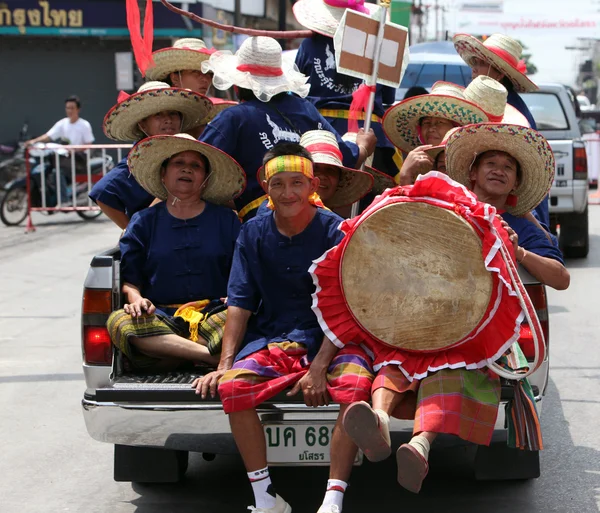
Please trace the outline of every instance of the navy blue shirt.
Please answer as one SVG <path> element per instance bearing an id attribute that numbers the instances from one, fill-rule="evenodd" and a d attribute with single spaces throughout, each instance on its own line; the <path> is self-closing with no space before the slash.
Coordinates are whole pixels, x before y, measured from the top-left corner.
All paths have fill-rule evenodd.
<path id="1" fill-rule="evenodd" d="M 100 180 L 96 183 L 90 192 L 89 196 L 96 203 L 99 201 L 115 209 L 125 213 L 130 218 L 137 212 L 148 207 L 155 198 L 147 192 L 139 184 L 130 172 L 127 163 L 127 157 L 125 157 Z"/>
<path id="2" fill-rule="evenodd" d="M 120 242 L 122 280 L 139 288 L 142 296 L 150 300 L 156 305 L 179 305 L 192 301 L 223 298 L 227 293 L 227 285 L 235 244 L 240 228 L 240 221 L 231 209 L 208 203 L 201 214 L 193 218 L 184 220 L 173 217 L 168 211 L 164 201 L 134 214 Z M 162 308 L 171 315 L 175 310 Z"/>
<path id="3" fill-rule="evenodd" d="M 309 360 L 314 357 L 321 345 L 324 335 L 311 308 L 315 287 L 308 271 L 313 262 L 341 241 L 344 235 L 338 228 L 342 220 L 337 214 L 318 208 L 313 219 L 303 232 L 291 238 L 281 234 L 276 227 L 273 211 L 255 217 L 243 225 L 236 245 L 228 288 L 228 305 L 239 307 L 254 313 L 250 319 L 240 352 L 236 357 L 236 361 L 264 348 L 270 343 L 291 341 L 304 344 L 307 348 Z"/>
<path id="4" fill-rule="evenodd" d="M 562 253 L 557 246 L 550 242 L 543 231 L 525 218 L 521 217 L 517 217 L 506 212 L 501 214 L 502 217 L 516 233 L 519 239 L 519 245 L 526 250 L 536 254 L 540 256 L 554 259 L 564 264 Z"/>
<path id="5" fill-rule="evenodd" d="M 262 165 L 262 159 L 267 151 L 280 142 L 299 142 L 301 134 L 307 131 L 321 129 L 333 132 L 337 137 L 345 166 L 354 168 L 360 151 L 354 143 L 345 143 L 329 123 L 322 117 L 311 103 L 293 94 L 283 94 L 275 97 L 267 103 L 254 99 L 226 109 L 208 124 L 200 140 L 221 150 L 233 157 L 245 170 L 247 177 L 247 185 L 243 194 L 235 201 L 238 211 L 247 205 L 265 194 L 256 177 L 257 171 Z M 255 211 L 245 219 L 252 217 Z"/>
<path id="6" fill-rule="evenodd" d="M 337 73 L 336 69 L 333 39 L 316 33 L 313 37 L 304 39 L 297 53 L 295 62 L 300 71 L 309 77 L 310 90 L 308 98 L 319 110 L 324 109 L 349 110 L 352 99 L 352 94 L 364 82 L 360 79 Z M 377 85 L 373 114 L 383 118 L 385 110 L 384 105 L 392 105 L 395 101 L 395 88 Z M 379 147 L 395 148 L 384 134 L 380 123 L 373 123 L 372 127 L 377 137 Z M 348 119 L 335 118 L 325 117 L 339 133 L 344 134 L 348 131 Z M 363 126 L 364 122 L 359 120 L 359 127 Z"/>

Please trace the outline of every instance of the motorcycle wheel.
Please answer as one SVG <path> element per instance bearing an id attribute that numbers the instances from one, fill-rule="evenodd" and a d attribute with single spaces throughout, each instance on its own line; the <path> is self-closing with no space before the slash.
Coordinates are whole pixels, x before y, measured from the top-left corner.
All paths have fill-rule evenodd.
<path id="1" fill-rule="evenodd" d="M 27 192 L 25 187 L 15 187 L 8 190 L 0 205 L 0 220 L 7 226 L 16 226 L 22 223 L 27 216 Z"/>
<path id="2" fill-rule="evenodd" d="M 77 215 L 81 218 L 86 221 L 94 220 L 102 214 L 102 212 L 99 208 L 98 210 L 76 211 Z M 78 190 L 77 197 L 77 206 L 85 206 L 89 205 L 88 200 L 87 188 L 82 188 L 82 190 Z"/>

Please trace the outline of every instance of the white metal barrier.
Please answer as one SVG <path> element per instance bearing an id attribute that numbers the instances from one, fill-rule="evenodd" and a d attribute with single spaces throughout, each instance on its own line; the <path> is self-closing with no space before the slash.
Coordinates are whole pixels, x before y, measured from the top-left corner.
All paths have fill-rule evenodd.
<path id="1" fill-rule="evenodd" d="M 25 157 L 26 166 L 27 208 L 27 232 L 35 230 L 31 216 L 31 212 L 75 212 L 85 219 L 92 219 L 100 215 L 101 211 L 88 196 L 95 184 L 120 161 L 130 148 L 130 144 L 61 145 L 53 143 L 34 145 L 27 149 Z"/>

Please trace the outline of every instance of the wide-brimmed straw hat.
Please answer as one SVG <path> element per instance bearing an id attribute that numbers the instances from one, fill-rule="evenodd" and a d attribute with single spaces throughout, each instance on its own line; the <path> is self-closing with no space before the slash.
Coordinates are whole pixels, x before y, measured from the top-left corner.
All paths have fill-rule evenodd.
<path id="1" fill-rule="evenodd" d="M 373 159 L 373 155 L 370 155 L 366 160 L 362 171 L 369 173 L 373 178 L 373 185 L 370 191 L 378 195 L 389 188 L 395 187 L 397 185 L 392 177 L 376 169 L 372 165 Z M 342 136 L 343 141 L 348 141 L 356 144 L 357 136 L 357 132 L 348 132 Z"/>
<path id="2" fill-rule="evenodd" d="M 194 151 L 203 155 L 208 159 L 210 166 L 210 173 L 202 197 L 206 201 L 217 204 L 226 204 L 240 195 L 244 190 L 246 183 L 246 176 L 241 166 L 231 157 L 217 148 L 199 141 L 187 134 L 153 136 L 142 140 L 133 147 L 128 156 L 128 165 L 131 172 L 143 188 L 151 195 L 162 200 L 167 199 L 167 192 L 161 180 L 161 168 L 164 161 L 176 154 L 187 151 Z"/>
<path id="3" fill-rule="evenodd" d="M 154 66 L 146 70 L 146 76 L 147 80 L 162 81 L 172 73 L 184 70 L 196 70 L 201 71 L 202 62 L 209 59 L 216 50 L 207 48 L 205 44 L 201 39 L 191 38 L 184 38 L 176 41 L 172 47 L 166 48 L 153 52 Z"/>
<path id="4" fill-rule="evenodd" d="M 293 6 L 293 12 L 295 17 L 299 24 L 315 32 L 326 36 L 333 37 L 347 8 L 371 16 L 381 8 L 373 3 L 365 3 L 364 0 L 298 0 Z"/>
<path id="5" fill-rule="evenodd" d="M 209 123 L 213 119 L 221 112 L 233 106 L 238 105 L 238 102 L 234 101 L 226 100 L 219 98 L 211 98 L 210 99 L 213 105 L 213 106 L 209 114 L 202 120 L 202 124 L 205 125 Z"/>
<path id="6" fill-rule="evenodd" d="M 213 86 L 220 90 L 225 90 L 235 85 L 242 88 L 251 90 L 260 101 L 267 102 L 275 95 L 284 92 L 293 92 L 302 97 L 307 96 L 310 89 L 307 76 L 299 72 L 294 63 L 282 59 L 282 48 L 276 40 L 270 37 L 259 36 L 246 39 L 235 55 L 228 51 L 218 51 L 202 64 L 202 71 L 206 73 L 210 71 L 214 73 Z"/>
<path id="7" fill-rule="evenodd" d="M 530 128 L 516 125 L 488 123 L 460 127 L 450 135 L 446 144 L 446 172 L 454 180 L 470 188 L 471 182 L 469 175 L 475 158 L 486 151 L 502 151 L 512 156 L 519 163 L 521 174 L 520 183 L 512 195 L 516 197 L 516 205 L 506 205 L 506 210 L 513 215 L 522 216 L 534 209 L 545 197 L 550 189 L 554 178 L 555 162 L 552 150 L 547 140 L 538 132 Z"/>
<path id="8" fill-rule="evenodd" d="M 511 81 L 518 92 L 535 92 L 538 88 L 525 74 L 526 69 L 525 64 L 521 59 L 522 47 L 514 38 L 501 34 L 493 34 L 482 42 L 472 35 L 464 34 L 456 34 L 453 39 L 456 50 L 465 62 L 471 66 L 472 58 L 478 58 L 488 63 L 503 74 Z"/>
<path id="9" fill-rule="evenodd" d="M 526 117 L 515 108 L 507 103 L 507 90 L 501 83 L 487 76 L 479 76 L 474 79 L 467 89 L 460 86 L 456 85 L 459 93 L 463 95 L 466 99 L 480 106 L 486 114 L 490 122 L 498 122 L 529 127 L 529 123 Z M 441 143 L 428 149 L 424 150 L 429 156 L 435 159 L 444 148 L 449 136 L 455 131 L 457 126 L 446 133 Z"/>
<path id="10" fill-rule="evenodd" d="M 150 81 L 142 85 L 135 94 L 129 95 L 122 93 L 117 104 L 110 109 L 104 118 L 103 127 L 106 136 L 116 141 L 136 141 L 146 136 L 137 124 L 150 116 L 165 111 L 176 111 L 182 113 L 182 124 L 181 131 L 187 131 L 198 126 L 211 110 L 212 106 L 210 99 L 205 96 L 187 89 L 174 88 L 163 82 Z"/>
<path id="11" fill-rule="evenodd" d="M 383 130 L 390 141 L 397 147 L 406 152 L 410 152 L 415 148 L 423 144 L 419 137 L 419 120 L 425 117 L 436 117 L 446 119 L 460 125 L 487 122 L 488 118 L 483 109 L 476 104 L 464 98 L 464 94 L 457 85 L 444 82 L 439 82 L 434 85 L 430 94 L 412 97 L 402 101 L 387 110 L 382 121 Z"/>
<path id="12" fill-rule="evenodd" d="M 370 192 L 373 185 L 373 176 L 369 173 L 343 166 L 342 154 L 334 134 L 326 130 L 314 130 L 306 132 L 302 135 L 299 143 L 310 152 L 315 165 L 321 164 L 336 167 L 340 172 L 339 183 L 334 194 L 327 202 L 327 208 L 337 208 L 353 204 Z M 258 171 L 257 178 L 260 184 L 265 178 L 263 166 Z"/>

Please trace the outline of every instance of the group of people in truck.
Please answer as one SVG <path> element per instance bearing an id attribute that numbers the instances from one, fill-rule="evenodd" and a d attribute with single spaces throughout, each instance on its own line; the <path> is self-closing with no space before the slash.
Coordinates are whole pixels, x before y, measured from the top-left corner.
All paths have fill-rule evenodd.
<path id="1" fill-rule="evenodd" d="M 511 256 L 541 282 L 559 290 L 569 287 L 569 277 L 555 238 L 548 230 L 547 197 L 555 170 L 549 143 L 533 128 L 534 121 L 517 92 L 536 89 L 520 65 L 521 45 L 499 33 L 482 42 L 467 34 L 454 37 L 457 51 L 473 69 L 473 82 L 466 88 L 439 82 L 429 94 L 409 98 L 385 110 L 393 98 L 394 89 L 378 86 L 371 130 L 342 138 L 352 98 L 361 81 L 336 73 L 333 35 L 346 8 L 370 13 L 378 6 L 341 0 L 298 0 L 293 9 L 298 22 L 315 33 L 300 46 L 295 65 L 284 60 L 277 40 L 261 36 L 247 38 L 236 53 L 208 49 L 200 39 L 183 39 L 153 54 L 154 65 L 146 70 L 148 81 L 133 95 L 122 94 L 103 120 L 105 134 L 116 141 L 136 142 L 128 156 L 95 185 L 90 196 L 124 232 L 120 240 L 124 306 L 107 321 L 112 340 L 133 371 L 174 369 L 184 365 L 207 365 L 214 368 L 192 384 L 201 398 L 220 396 L 254 493 L 255 513 L 291 513 L 292 507 L 277 493 L 270 478 L 263 430 L 256 408 L 285 389 L 290 396 L 302 392 L 306 405 L 315 407 L 338 402 L 340 411 L 332 437 L 330 474 L 320 513 L 339 513 L 358 448 L 373 462 L 390 457 L 389 416 L 415 419 L 414 437 L 397 450 L 398 482 L 417 494 L 427 473 L 430 445 L 439 433 L 447 433 L 477 444 L 490 444 L 500 401 L 500 379 L 487 368 L 440 368 L 412 380 L 389 349 L 378 354 L 361 343 L 340 344 L 327 337 L 313 304 L 315 285 L 310 268 L 345 238 L 339 224 L 350 215 L 350 206 L 365 197 L 425 184 L 424 177 L 436 183 L 438 198 L 463 195 L 502 219 L 503 239 Z M 240 103 L 208 98 L 211 86 L 222 91 L 233 87 Z M 528 420 L 537 423 L 534 407 Z"/>

